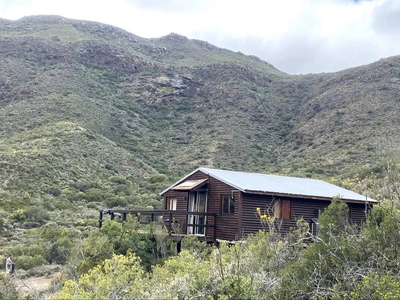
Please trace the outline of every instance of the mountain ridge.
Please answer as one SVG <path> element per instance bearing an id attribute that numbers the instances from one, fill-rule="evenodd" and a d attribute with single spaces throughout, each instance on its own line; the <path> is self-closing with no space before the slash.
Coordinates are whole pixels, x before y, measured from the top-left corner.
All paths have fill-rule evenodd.
<path id="1" fill-rule="evenodd" d="M 393 141 L 394 147 L 398 147 L 399 107 L 400 55 L 384 59 L 372 64 L 333 73 L 298 75 L 290 75 L 257 58 L 217 47 L 204 41 L 192 40 L 174 33 L 159 38 L 145 39 L 113 26 L 93 22 L 69 19 L 57 16 L 31 16 L 15 21 L 1 20 L 0 51 L 1 64 L 0 79 L 0 138 L 4 141 L 36 128 L 52 127 L 69 122 L 82 128 L 95 138 L 104 138 L 139 159 L 145 171 L 133 167 L 130 172 L 141 174 L 141 181 L 155 173 L 165 173 L 174 179 L 199 166 L 313 177 L 351 176 L 360 171 L 366 172 L 374 167 L 376 144 L 384 136 Z M 70 181 L 74 182 L 83 178 L 71 176 Z M 86 156 L 92 157 L 88 146 Z M 2 152 L 1 157 L 7 157 L 7 152 Z M 101 150 L 109 151 L 108 146 Z M 61 148 L 53 151 L 65 151 Z M 108 171 L 109 176 L 116 175 Z"/>

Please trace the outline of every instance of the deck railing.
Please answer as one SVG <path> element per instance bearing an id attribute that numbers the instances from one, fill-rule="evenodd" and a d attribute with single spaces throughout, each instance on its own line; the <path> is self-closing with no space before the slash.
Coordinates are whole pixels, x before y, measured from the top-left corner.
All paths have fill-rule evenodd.
<path id="1" fill-rule="evenodd" d="M 99 223 L 99 228 L 101 228 L 104 221 L 104 219 L 107 214 L 110 216 L 110 220 L 113 220 L 117 218 L 122 221 L 126 221 L 128 215 L 130 215 L 138 218 L 138 221 L 142 224 L 148 224 L 157 222 L 161 222 L 168 232 L 176 234 L 176 224 L 179 224 L 179 216 L 186 216 L 185 221 L 184 228 L 193 227 L 191 228 L 201 227 L 205 229 L 204 237 L 211 238 L 215 238 L 216 225 L 216 221 L 217 213 L 210 213 L 194 212 L 174 210 L 129 210 L 109 209 L 100 210 Z M 189 219 L 188 216 L 202 216 L 207 217 L 207 222 L 203 225 L 201 224 L 189 223 Z M 211 236 L 206 234 L 211 232 L 206 230 L 207 228 L 212 228 Z M 186 232 L 180 232 L 180 234 L 186 234 Z"/>

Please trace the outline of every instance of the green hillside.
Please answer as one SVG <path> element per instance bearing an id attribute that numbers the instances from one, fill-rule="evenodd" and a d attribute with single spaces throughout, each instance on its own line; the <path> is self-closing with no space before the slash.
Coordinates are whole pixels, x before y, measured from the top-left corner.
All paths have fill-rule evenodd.
<path id="1" fill-rule="evenodd" d="M 156 39 L 145 39 L 108 25 L 53 16 L 35 16 L 13 21 L 0 19 L 0 187 L 1 215 L 9 228 L 41 226 L 41 221 L 15 216 L 15 210 L 39 207 L 49 212 L 48 218 L 57 222 L 60 212 L 47 205 L 53 203 L 69 203 L 93 211 L 105 207 L 160 207 L 158 192 L 177 178 L 199 166 L 324 178 L 346 178 L 358 173 L 367 174 L 374 169 L 383 140 L 390 141 L 392 150 L 399 147 L 400 56 L 383 59 L 373 64 L 335 73 L 294 76 L 283 73 L 260 59 L 213 46 L 206 42 L 172 34 Z"/>
<path id="2" fill-rule="evenodd" d="M 96 233 L 98 210 L 105 208 L 161 208 L 158 192 L 198 166 L 319 178 L 339 181 L 359 174 L 361 179 L 374 171 L 378 179 L 383 168 L 380 159 L 388 153 L 398 154 L 400 143 L 400 56 L 386 58 L 372 64 L 328 74 L 288 75 L 258 58 L 216 47 L 204 41 L 192 40 L 174 33 L 155 39 L 145 39 L 109 25 L 54 16 L 35 16 L 13 21 L 0 19 L 0 246 L 0 261 L 10 251 L 20 258 L 18 263 L 24 274 L 45 272 L 39 267 L 46 266 L 54 272 L 55 264 L 70 264 L 87 270 L 118 251 L 107 252 L 114 234 L 121 230 L 125 240 L 111 242 L 116 247 L 134 247 L 139 254 L 148 253 L 145 243 L 131 231 L 128 240 L 120 227 L 110 227 L 108 232 Z M 374 195 L 380 199 L 392 193 L 393 182 L 399 181 L 396 172 L 390 185 L 384 186 Z M 371 187 L 367 181 L 357 187 L 362 193 Z M 80 255 L 90 258 L 85 261 L 71 261 Z"/>

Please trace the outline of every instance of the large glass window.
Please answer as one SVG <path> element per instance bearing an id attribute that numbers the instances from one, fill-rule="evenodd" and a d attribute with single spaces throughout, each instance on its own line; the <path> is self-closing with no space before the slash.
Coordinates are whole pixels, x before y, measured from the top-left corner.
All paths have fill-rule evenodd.
<path id="1" fill-rule="evenodd" d="M 193 234 L 204 235 L 205 233 L 206 218 L 205 214 L 207 209 L 207 196 L 206 192 L 200 191 L 198 192 L 193 192 L 189 193 L 189 197 L 188 210 L 190 212 L 196 212 L 201 214 L 188 215 L 187 232 L 189 234 Z"/>

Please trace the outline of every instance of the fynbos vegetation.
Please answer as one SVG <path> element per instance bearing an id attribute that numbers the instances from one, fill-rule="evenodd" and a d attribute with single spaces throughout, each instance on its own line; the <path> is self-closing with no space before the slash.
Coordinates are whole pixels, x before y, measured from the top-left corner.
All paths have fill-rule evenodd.
<path id="1" fill-rule="evenodd" d="M 399 298 L 398 273 L 399 192 L 398 131 L 400 56 L 383 59 L 373 64 L 332 74 L 289 75 L 258 59 L 174 34 L 157 39 L 145 39 L 108 25 L 49 16 L 36 16 L 14 21 L 0 19 L 0 262 L 13 252 L 17 270 L 14 279 L 0 277 L 0 298 L 19 299 L 15 287 L 16 280 L 60 272 L 60 276 L 46 292 L 34 290 L 30 297 L 58 299 L 111 299 L 132 298 L 155 299 L 175 298 L 232 299 L 244 298 L 265 299 L 364 299 Z M 308 244 L 308 228 L 300 221 L 288 237 L 279 237 L 273 231 L 273 216 L 258 215 L 266 230 L 234 245 L 208 246 L 191 239 L 184 239 L 180 255 L 157 222 L 144 228 L 133 218 L 124 223 L 114 221 L 105 223 L 100 231 L 97 227 L 98 210 L 103 208 L 160 209 L 162 205 L 158 193 L 177 179 L 198 166 L 322 178 L 361 192 L 382 201 L 382 205 L 375 208 L 362 228 L 356 228 L 347 222 L 345 205 L 334 202 L 321 217 L 321 233 Z"/>

